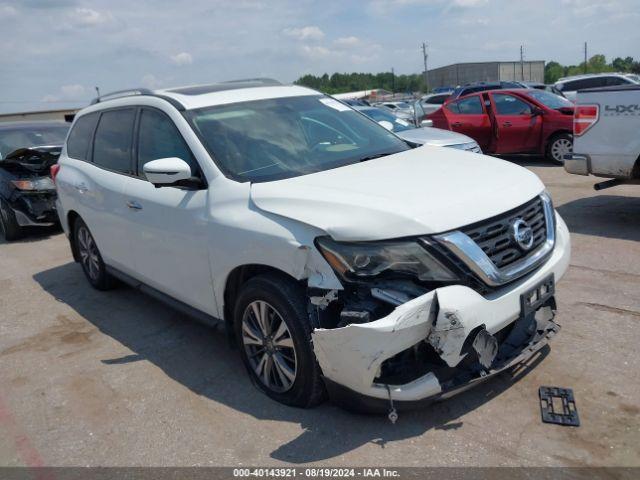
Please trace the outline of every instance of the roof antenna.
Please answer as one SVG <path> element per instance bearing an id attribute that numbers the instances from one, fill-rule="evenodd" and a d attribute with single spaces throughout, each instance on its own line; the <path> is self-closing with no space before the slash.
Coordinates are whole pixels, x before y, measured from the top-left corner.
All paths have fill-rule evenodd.
<path id="1" fill-rule="evenodd" d="M 97 95 L 98 99 L 100 96 L 100 91 L 98 86 L 93 87 L 95 88 Z"/>

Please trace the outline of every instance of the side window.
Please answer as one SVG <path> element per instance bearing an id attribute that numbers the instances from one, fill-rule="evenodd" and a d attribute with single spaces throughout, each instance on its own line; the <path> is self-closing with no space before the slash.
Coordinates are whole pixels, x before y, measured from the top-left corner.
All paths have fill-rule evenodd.
<path id="1" fill-rule="evenodd" d="M 96 112 L 79 117 L 72 129 L 67 140 L 67 155 L 72 158 L 80 160 L 87 160 L 88 152 L 94 130 L 100 114 Z"/>
<path id="2" fill-rule="evenodd" d="M 129 108 L 102 112 L 95 135 L 93 154 L 93 162 L 97 165 L 113 171 L 125 173 L 131 173 L 131 148 L 135 115 L 135 109 Z"/>
<path id="3" fill-rule="evenodd" d="M 448 94 L 443 94 L 445 95 L 441 95 L 435 96 L 429 99 L 429 103 L 434 104 L 443 104 L 450 95 Z"/>
<path id="4" fill-rule="evenodd" d="M 613 86 L 624 85 L 629 83 L 626 79 L 619 77 L 607 77 L 606 80 L 606 86 Z"/>
<path id="5" fill-rule="evenodd" d="M 494 93 L 493 98 L 498 115 L 530 115 L 532 111 L 529 104 L 511 95 Z"/>
<path id="6" fill-rule="evenodd" d="M 594 78 L 589 78 L 582 80 L 582 83 L 578 89 L 596 88 L 605 86 L 607 83 L 607 77 L 592 77 Z"/>
<path id="7" fill-rule="evenodd" d="M 165 158 L 176 157 L 181 159 L 190 165 L 193 177 L 199 175 L 199 167 L 189 148 L 171 119 L 163 113 L 156 110 L 148 109 L 143 109 L 141 113 L 140 119 L 138 139 L 138 158 L 137 163 L 138 175 L 144 178 L 143 168 L 144 164 L 150 161 Z"/>
<path id="8" fill-rule="evenodd" d="M 466 98 L 448 104 L 446 108 L 454 113 L 463 114 L 482 114 L 484 113 L 479 96 L 478 95 Z"/>
<path id="9" fill-rule="evenodd" d="M 581 86 L 581 80 L 578 80 L 574 81 L 566 82 L 563 86 L 561 90 L 564 91 L 575 91 L 579 89 L 584 87 Z"/>

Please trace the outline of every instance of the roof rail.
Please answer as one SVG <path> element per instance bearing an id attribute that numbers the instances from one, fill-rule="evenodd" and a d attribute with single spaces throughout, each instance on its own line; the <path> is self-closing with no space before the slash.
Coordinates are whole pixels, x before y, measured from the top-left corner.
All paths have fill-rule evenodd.
<path id="1" fill-rule="evenodd" d="M 92 105 L 100 102 L 106 99 L 110 99 L 130 96 L 137 95 L 149 95 L 153 96 L 154 94 L 152 91 L 146 88 L 133 88 L 131 89 L 121 90 L 108 93 L 94 98 L 91 102 Z"/>
<path id="2" fill-rule="evenodd" d="M 265 86 L 273 86 L 282 85 L 282 83 L 277 80 L 269 78 L 263 77 L 256 78 L 252 78 L 232 80 L 220 82 L 218 82 L 223 84 L 246 83 L 250 83 L 261 84 Z"/>

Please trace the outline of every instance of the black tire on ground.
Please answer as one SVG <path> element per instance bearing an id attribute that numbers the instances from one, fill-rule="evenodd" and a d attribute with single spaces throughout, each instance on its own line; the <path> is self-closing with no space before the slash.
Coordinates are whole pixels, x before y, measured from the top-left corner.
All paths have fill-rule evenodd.
<path id="1" fill-rule="evenodd" d="M 546 152 L 546 158 L 551 161 L 559 165 L 563 165 L 565 160 L 561 157 L 566 153 L 571 153 L 573 149 L 573 136 L 568 133 L 560 133 L 551 137 L 547 145 Z"/>
<path id="2" fill-rule="evenodd" d="M 14 212 L 4 199 L 0 199 L 0 230 L 6 241 L 13 241 L 22 238 L 24 232 L 18 223 Z"/>
<path id="3" fill-rule="evenodd" d="M 250 279 L 242 288 L 233 308 L 235 333 L 242 360 L 254 384 L 271 398 L 286 405 L 305 408 L 316 406 L 326 400 L 326 391 L 321 375 L 321 370 L 312 350 L 311 339 L 312 328 L 308 316 L 304 289 L 294 281 L 283 275 L 273 274 L 265 274 Z M 266 335 L 258 319 L 263 305 L 266 313 L 263 318 L 269 319 Z M 283 332 L 281 325 L 284 321 L 287 331 L 279 336 L 278 332 Z M 260 362 L 264 362 L 261 370 L 259 366 Z M 290 378 L 293 371 L 294 379 Z"/>
<path id="4" fill-rule="evenodd" d="M 85 222 L 81 219 L 77 218 L 74 223 L 73 228 L 74 241 L 80 258 L 80 263 L 87 279 L 92 286 L 99 290 L 108 290 L 114 288 L 116 281 L 114 277 L 107 273 L 105 265 L 96 243 Z"/>

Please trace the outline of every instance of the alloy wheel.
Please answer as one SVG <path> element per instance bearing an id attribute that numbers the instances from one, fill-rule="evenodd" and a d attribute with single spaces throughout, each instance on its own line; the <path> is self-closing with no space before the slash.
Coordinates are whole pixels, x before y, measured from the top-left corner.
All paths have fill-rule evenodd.
<path id="1" fill-rule="evenodd" d="M 297 358 L 292 336 L 286 323 L 276 309 L 266 302 L 261 300 L 257 300 L 250 303 L 245 310 L 242 319 L 242 342 L 251 367 L 256 376 L 265 387 L 277 393 L 282 393 L 291 389 L 296 378 L 297 370 Z"/>
<path id="2" fill-rule="evenodd" d="M 82 226 L 78 230 L 77 238 L 78 242 L 78 251 L 80 255 L 81 262 L 89 276 L 93 280 L 97 280 L 100 272 L 100 263 L 98 249 L 90 233 L 86 227 Z"/>
<path id="3" fill-rule="evenodd" d="M 551 150 L 551 154 L 554 160 L 560 163 L 564 163 L 564 155 L 571 153 L 573 149 L 571 140 L 564 138 L 559 138 L 552 143 Z"/>

